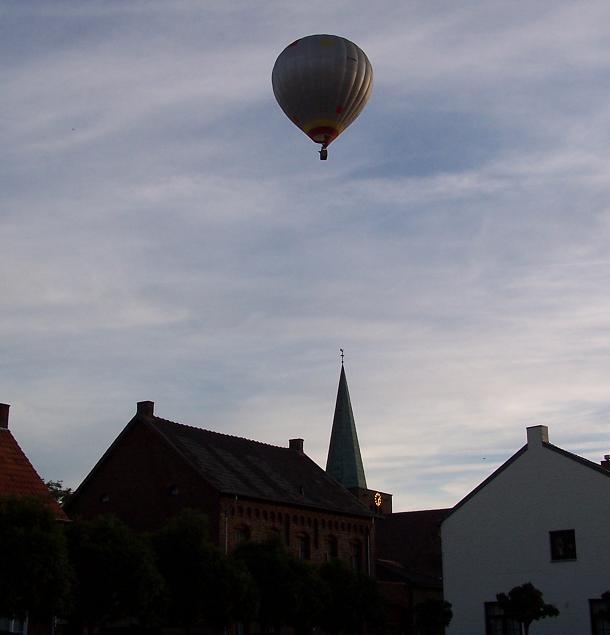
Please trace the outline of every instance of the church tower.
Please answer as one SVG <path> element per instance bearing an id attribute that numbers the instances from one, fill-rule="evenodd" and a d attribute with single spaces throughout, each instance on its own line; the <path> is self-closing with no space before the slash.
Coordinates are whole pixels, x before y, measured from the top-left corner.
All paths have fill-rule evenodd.
<path id="1" fill-rule="evenodd" d="M 355 423 L 343 361 L 343 352 L 341 348 L 342 362 L 328 455 L 326 467 L 326 471 L 338 481 L 372 511 L 378 514 L 389 514 L 392 510 L 392 495 L 368 489 L 357 435 Z"/>
<path id="2" fill-rule="evenodd" d="M 326 471 L 347 488 L 367 488 L 366 481 L 349 393 L 344 367 L 342 362 L 341 370 L 330 442 L 326 467 Z"/>

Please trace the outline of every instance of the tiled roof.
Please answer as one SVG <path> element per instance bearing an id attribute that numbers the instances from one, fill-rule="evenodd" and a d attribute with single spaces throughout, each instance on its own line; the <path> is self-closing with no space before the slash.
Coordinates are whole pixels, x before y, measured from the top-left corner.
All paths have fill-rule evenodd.
<path id="1" fill-rule="evenodd" d="M 137 419 L 145 421 L 156 429 L 179 454 L 199 472 L 206 481 L 221 493 L 255 499 L 309 507 L 353 515 L 370 516 L 370 511 L 339 483 L 304 454 L 294 449 L 276 446 L 180 424 L 154 416 L 137 415 Z"/>
<path id="2" fill-rule="evenodd" d="M 398 562 L 390 560 L 376 559 L 376 576 L 380 582 L 404 583 L 421 588 L 435 589 L 442 590 L 442 581 L 440 577 L 436 576 L 431 576 L 414 573 L 408 568 Z"/>
<path id="3" fill-rule="evenodd" d="M 442 575 L 442 566 L 440 528 L 441 523 L 451 510 L 447 509 L 430 510 L 395 513 L 378 520 L 376 527 L 376 535 L 377 557 L 383 560 L 395 561 L 401 564 L 410 575 L 425 576 L 440 579 Z"/>
<path id="4" fill-rule="evenodd" d="M 67 516 L 59 505 L 52 497 L 48 489 L 9 430 L 4 428 L 0 428 L 0 496 L 34 497 L 46 502 L 59 520 L 67 520 Z"/>

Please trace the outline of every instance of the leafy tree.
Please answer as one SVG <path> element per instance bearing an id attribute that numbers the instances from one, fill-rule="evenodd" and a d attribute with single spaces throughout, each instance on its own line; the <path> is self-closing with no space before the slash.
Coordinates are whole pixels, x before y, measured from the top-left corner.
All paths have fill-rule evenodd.
<path id="1" fill-rule="evenodd" d="M 543 599 L 543 593 L 529 582 L 519 586 L 515 587 L 509 591 L 508 596 L 504 593 L 497 594 L 497 600 L 500 607 L 508 618 L 512 619 L 520 623 L 523 627 L 525 635 L 528 635 L 530 626 L 532 622 L 549 617 L 555 617 L 559 615 L 559 611 L 555 606 L 545 603 Z"/>
<path id="2" fill-rule="evenodd" d="M 294 595 L 293 602 L 287 624 L 292 627 L 297 635 L 305 635 L 311 632 L 313 628 L 321 623 L 324 613 L 332 600 L 329 587 L 319 575 L 317 569 L 305 562 L 290 558 L 289 564 L 292 574 L 292 585 L 291 589 Z"/>
<path id="3" fill-rule="evenodd" d="M 341 560 L 334 560 L 322 565 L 319 571 L 319 575 L 329 588 L 330 600 L 322 617 L 321 626 L 332 633 L 338 633 L 342 631 L 357 632 L 364 626 L 381 628 L 383 617 L 382 602 L 376 582 L 368 576 L 352 571 Z"/>
<path id="4" fill-rule="evenodd" d="M 416 627 L 418 635 L 434 635 L 444 632 L 444 628 L 448 626 L 453 616 L 450 603 L 439 599 L 429 598 L 416 605 L 414 610 Z"/>
<path id="5" fill-rule="evenodd" d="M 102 516 L 90 521 L 76 521 L 68 529 L 68 543 L 70 558 L 76 574 L 76 583 L 74 597 L 74 609 L 71 616 L 72 626 L 79 626 L 89 631 L 93 631 L 117 621 L 126 619 L 141 623 L 148 623 L 156 605 L 162 597 L 164 589 L 163 581 L 156 567 L 153 553 L 146 541 L 117 519 L 110 516 Z"/>
<path id="6" fill-rule="evenodd" d="M 257 608 L 255 618 L 261 626 L 264 632 L 271 627 L 277 630 L 284 625 L 294 623 L 295 617 L 299 612 L 297 601 L 299 590 L 299 582 L 295 576 L 296 568 L 294 561 L 278 540 L 262 543 L 245 542 L 238 546 L 233 557 L 238 561 L 244 564 L 255 582 L 258 594 Z"/>
<path id="7" fill-rule="evenodd" d="M 215 626 L 224 626 L 235 620 L 246 621 L 251 617 L 255 603 L 255 589 L 247 570 L 238 562 L 230 559 L 212 545 L 208 537 L 207 518 L 203 515 L 191 510 L 186 510 L 173 519 L 153 537 L 159 568 L 166 582 L 169 596 L 168 616 L 171 624 L 182 626 L 186 632 L 199 623 Z"/>
<path id="8" fill-rule="evenodd" d="M 64 487 L 62 480 L 52 481 L 54 480 L 49 480 L 45 482 L 45 484 L 49 490 L 54 499 L 62 506 L 66 503 L 73 493 L 73 489 Z"/>
<path id="9" fill-rule="evenodd" d="M 57 522 L 52 512 L 41 502 L 36 499 L 10 498 L 0 498 L 0 561 L 1 565 L 0 586 L 0 615 L 23 619 L 27 613 L 41 620 L 60 614 L 65 610 L 68 600 L 71 579 L 65 540 L 61 525 Z"/>

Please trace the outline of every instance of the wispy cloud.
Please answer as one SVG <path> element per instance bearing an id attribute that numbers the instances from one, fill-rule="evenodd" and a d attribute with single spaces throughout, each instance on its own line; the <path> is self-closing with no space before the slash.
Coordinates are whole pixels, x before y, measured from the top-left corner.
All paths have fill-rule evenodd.
<path id="1" fill-rule="evenodd" d="M 28 1 L 4 4 L 0 12 L 1 97 L 0 232 L 3 240 L 0 273 L 0 400 L 13 404 L 11 427 L 42 474 L 76 485 L 132 415 L 137 399 L 154 399 L 162 416 L 282 445 L 291 436 L 305 436 L 308 453 L 324 466 L 336 391 L 339 345 L 346 350 L 348 375 L 369 485 L 395 493 L 399 509 L 452 505 L 525 442 L 525 425 L 549 424 L 553 441 L 597 461 L 607 450 L 610 250 L 608 72 L 607 3 L 467 4 L 325 2 L 287 7 L 285 3 L 111 2 L 84 4 Z M 286 119 L 273 100 L 269 76 L 277 53 L 297 36 L 334 31 L 361 44 L 376 69 L 373 99 L 361 117 L 332 147 L 329 162 L 318 162 L 314 146 Z"/>

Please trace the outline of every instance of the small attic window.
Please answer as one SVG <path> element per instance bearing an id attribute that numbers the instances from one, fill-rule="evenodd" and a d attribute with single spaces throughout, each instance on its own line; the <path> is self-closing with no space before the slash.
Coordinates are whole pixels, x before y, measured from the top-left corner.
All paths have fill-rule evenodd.
<path id="1" fill-rule="evenodd" d="M 171 484 L 168 488 L 167 492 L 169 496 L 176 496 L 180 494 L 179 486 L 175 484 Z"/>
<path id="2" fill-rule="evenodd" d="M 105 504 L 109 502 L 110 502 L 110 495 L 107 493 L 103 493 L 99 498 L 100 503 Z"/>

